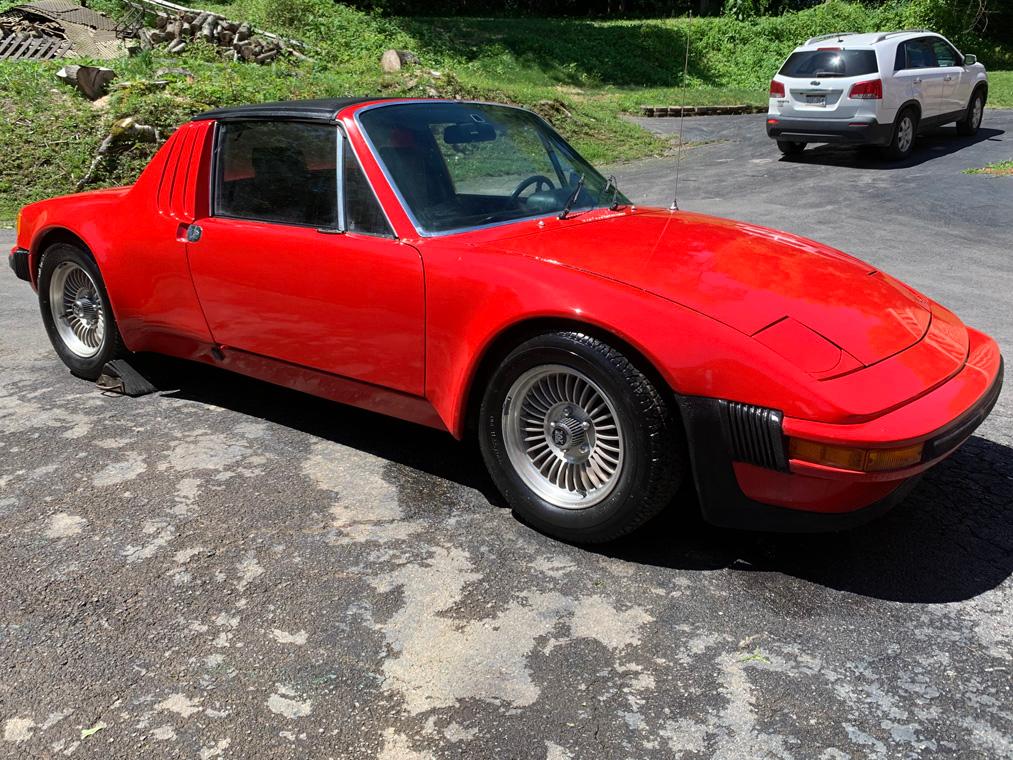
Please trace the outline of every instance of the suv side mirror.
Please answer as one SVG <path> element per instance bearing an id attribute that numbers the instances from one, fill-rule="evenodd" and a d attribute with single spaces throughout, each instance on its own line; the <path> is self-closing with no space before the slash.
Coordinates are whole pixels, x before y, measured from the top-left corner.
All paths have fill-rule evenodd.
<path id="1" fill-rule="evenodd" d="M 971 54 L 964 55 L 963 64 L 966 67 L 974 65 L 977 63 L 977 59 L 975 55 Z"/>

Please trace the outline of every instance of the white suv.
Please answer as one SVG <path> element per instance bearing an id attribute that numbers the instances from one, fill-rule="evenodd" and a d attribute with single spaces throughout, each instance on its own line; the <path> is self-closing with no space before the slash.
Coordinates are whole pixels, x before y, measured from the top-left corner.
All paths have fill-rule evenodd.
<path id="1" fill-rule="evenodd" d="M 989 86 L 985 69 L 973 55 L 963 55 L 941 35 L 922 30 L 872 34 L 840 33 L 815 37 L 795 49 L 772 80 L 766 131 L 784 154 L 800 153 L 809 142 L 884 145 L 891 157 L 900 159 L 909 155 L 919 129 L 956 122 L 958 134 L 973 135 L 980 125 Z"/>

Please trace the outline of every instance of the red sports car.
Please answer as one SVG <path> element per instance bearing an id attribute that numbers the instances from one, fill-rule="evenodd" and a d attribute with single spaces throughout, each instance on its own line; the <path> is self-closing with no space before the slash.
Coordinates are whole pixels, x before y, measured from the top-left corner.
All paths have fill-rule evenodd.
<path id="1" fill-rule="evenodd" d="M 1000 391 L 1003 361 L 996 343 L 937 303 L 862 261 L 817 243 L 758 226 L 664 208 L 635 207 L 538 116 L 518 108 L 481 103 L 431 100 L 329 99 L 224 108 L 199 115 L 173 133 L 134 185 L 42 201 L 23 208 L 10 264 L 39 294 L 42 316 L 58 355 L 79 377 L 96 378 L 110 359 L 144 351 L 194 359 L 306 392 L 477 439 L 493 479 L 515 512 L 540 530 L 571 541 L 599 542 L 627 533 L 672 502 L 682 481 L 692 477 L 705 519 L 724 526 L 787 530 L 837 529 L 873 517 L 904 496 L 919 475 L 955 450 L 988 414 Z"/>

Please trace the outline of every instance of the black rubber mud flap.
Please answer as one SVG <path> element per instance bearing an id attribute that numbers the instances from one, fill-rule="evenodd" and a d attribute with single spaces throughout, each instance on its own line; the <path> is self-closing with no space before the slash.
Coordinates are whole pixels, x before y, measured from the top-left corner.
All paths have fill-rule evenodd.
<path id="1" fill-rule="evenodd" d="M 98 388 L 104 392 L 118 393 L 132 397 L 137 397 L 153 393 L 158 390 L 150 381 L 136 370 L 130 363 L 123 359 L 115 359 L 105 364 L 101 375 L 96 381 Z"/>

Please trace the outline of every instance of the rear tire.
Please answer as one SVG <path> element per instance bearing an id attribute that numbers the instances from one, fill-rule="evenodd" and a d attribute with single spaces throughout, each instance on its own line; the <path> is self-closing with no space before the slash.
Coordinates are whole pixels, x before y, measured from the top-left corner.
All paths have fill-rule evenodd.
<path id="1" fill-rule="evenodd" d="M 807 146 L 807 142 L 778 140 L 777 142 L 777 146 L 781 153 L 785 155 L 797 155 L 803 152 Z"/>
<path id="2" fill-rule="evenodd" d="M 532 338 L 515 349 L 502 362 L 486 388 L 480 409 L 479 444 L 487 467 L 499 491 L 518 516 L 542 532 L 574 543 L 598 543 L 612 540 L 632 531 L 670 503 L 683 476 L 685 454 L 675 415 L 655 384 L 624 355 L 599 339 L 577 332 L 556 332 Z"/>
<path id="3" fill-rule="evenodd" d="M 895 123 L 891 140 L 885 151 L 888 158 L 895 160 L 902 160 L 908 157 L 912 152 L 917 134 L 918 120 L 914 109 L 906 108 L 899 113 Z"/>
<path id="4" fill-rule="evenodd" d="M 985 101 L 985 93 L 981 88 L 974 92 L 968 105 L 965 117 L 956 123 L 956 128 L 958 135 L 965 136 L 973 136 L 979 129 L 983 116 L 983 112 Z"/>
<path id="5" fill-rule="evenodd" d="M 44 251 L 40 266 L 38 284 L 39 303 L 44 324 L 56 353 L 73 374 L 89 380 L 98 379 L 107 361 L 127 355 L 110 306 L 110 301 L 97 265 L 88 253 L 76 246 L 60 242 Z"/>

